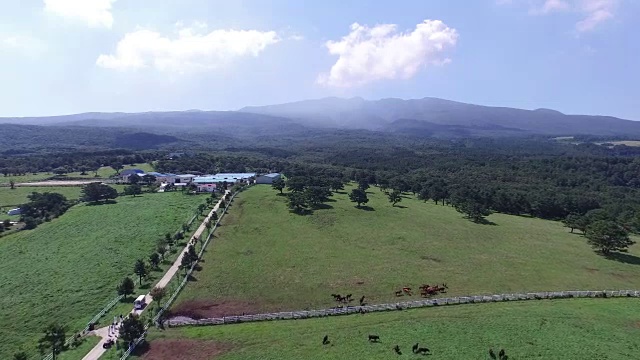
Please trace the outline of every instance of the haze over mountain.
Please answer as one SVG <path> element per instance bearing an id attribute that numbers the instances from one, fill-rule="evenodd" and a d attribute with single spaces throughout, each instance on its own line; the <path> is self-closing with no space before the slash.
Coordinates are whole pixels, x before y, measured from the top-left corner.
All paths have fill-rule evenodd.
<path id="1" fill-rule="evenodd" d="M 330 98 L 259 107 L 245 107 L 239 111 L 276 116 L 287 117 L 300 123 L 311 126 L 339 127 L 402 132 L 408 129 L 429 129 L 434 131 L 451 130 L 468 130 L 469 134 L 487 133 L 500 134 L 534 134 L 557 135 L 583 134 L 598 135 L 640 135 L 640 122 L 631 121 L 608 116 L 566 115 L 554 110 L 547 109 L 527 110 L 502 107 L 493 107 L 462 103 L 436 98 L 428 98 L 405 100 L 392 98 L 370 101 L 359 98 L 344 99 Z"/>
<path id="2" fill-rule="evenodd" d="M 127 113 L 89 113 L 48 117 L 12 118 L 0 118 L 0 123 L 39 125 L 127 128 L 161 134 L 192 133 L 212 132 L 233 137 L 261 136 L 282 134 L 293 135 L 317 129 L 360 129 L 418 136 L 453 137 L 477 136 L 578 135 L 621 136 L 640 136 L 640 122 L 607 116 L 569 115 L 550 109 L 525 110 L 512 108 L 475 105 L 435 98 L 427 98 L 406 100 L 391 98 L 372 101 L 356 98 L 345 99 L 331 97 L 320 99 L 257 107 L 245 107 L 237 111 L 202 111 L 196 110 L 165 112 Z"/>

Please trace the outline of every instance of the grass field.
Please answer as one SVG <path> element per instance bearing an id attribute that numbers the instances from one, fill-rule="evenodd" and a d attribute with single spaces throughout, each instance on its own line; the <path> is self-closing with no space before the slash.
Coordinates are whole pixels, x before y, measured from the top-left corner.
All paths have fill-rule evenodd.
<path id="1" fill-rule="evenodd" d="M 403 286 L 416 288 L 421 284 L 448 283 L 450 295 L 488 294 L 509 292 L 582 289 L 640 289 L 640 246 L 635 246 L 618 261 L 604 259 L 596 255 L 581 236 L 569 233 L 560 223 L 531 218 L 495 214 L 487 218 L 496 225 L 475 224 L 465 219 L 452 208 L 407 198 L 400 203 L 401 207 L 393 207 L 377 189 L 370 189 L 369 211 L 355 208 L 344 193 L 335 195 L 329 209 L 317 210 L 313 215 L 301 216 L 289 213 L 283 197 L 267 186 L 256 186 L 238 195 L 204 257 L 203 269 L 195 275 L 196 280 L 186 287 L 173 309 L 175 314 L 206 317 L 265 311 L 323 308 L 335 306 L 330 293 L 352 294 L 356 299 L 365 294 L 368 304 L 411 300 L 416 297 L 395 297 L 394 292 Z"/>
<path id="2" fill-rule="evenodd" d="M 43 326 L 51 322 L 59 322 L 68 326 L 70 333 L 82 329 L 88 320 L 116 295 L 115 288 L 123 276 L 132 273 L 135 259 L 147 257 L 155 247 L 156 240 L 167 232 L 174 232 L 193 215 L 198 204 L 204 202 L 201 196 L 185 196 L 179 192 L 147 194 L 137 197 L 122 197 L 117 199 L 117 203 L 97 206 L 79 205 L 73 207 L 61 217 L 49 223 L 44 223 L 34 230 L 18 232 L 0 239 L 0 336 L 0 359 L 4 359 L 21 346 L 33 350 Z"/>
<path id="3" fill-rule="evenodd" d="M 157 360 L 206 360 L 210 359 L 223 360 L 356 359 L 379 359 L 424 358 L 411 352 L 411 346 L 417 342 L 429 348 L 433 355 L 426 358 L 457 360 L 489 359 L 488 348 L 505 349 L 509 359 L 570 359 L 591 360 L 614 359 L 637 359 L 640 348 L 640 316 L 637 311 L 638 299 L 620 298 L 616 299 L 576 299 L 466 305 L 304 320 L 252 323 L 207 327 L 187 327 L 171 329 L 165 331 L 153 330 L 150 336 L 150 347 L 142 358 Z M 382 341 L 376 344 L 366 341 L 369 334 L 379 335 Z M 404 354 L 398 357 L 391 349 L 397 344 Z M 328 335 L 331 345 L 321 345 L 323 335 Z"/>
<path id="4" fill-rule="evenodd" d="M 28 196 L 33 192 L 52 192 L 59 193 L 65 196 L 70 200 L 76 200 L 81 197 L 82 187 L 80 186 L 42 186 L 40 187 L 16 187 L 15 189 L 11 189 L 8 187 L 0 187 L 0 209 L 5 209 L 12 208 L 18 205 L 28 202 Z M 119 192 L 123 192 L 125 185 L 110 184 L 109 186 L 114 187 Z"/>
<path id="5" fill-rule="evenodd" d="M 16 183 L 39 181 L 49 178 L 56 174 L 41 172 L 36 174 L 30 173 L 25 175 L 15 176 L 7 176 L 7 177 L 0 175 L 0 185 L 4 185 L 9 184 L 12 179 Z M 106 166 L 100 168 L 97 173 L 98 178 L 108 178 L 117 173 L 110 167 Z M 137 168 L 147 172 L 150 171 L 154 171 L 153 167 L 147 163 L 141 163 L 139 164 L 123 166 L 123 170 L 134 168 Z M 80 172 L 74 172 L 66 174 L 65 175 L 70 178 L 86 178 L 90 179 L 95 177 L 94 172 L 90 171 L 85 175 L 81 175 Z"/>

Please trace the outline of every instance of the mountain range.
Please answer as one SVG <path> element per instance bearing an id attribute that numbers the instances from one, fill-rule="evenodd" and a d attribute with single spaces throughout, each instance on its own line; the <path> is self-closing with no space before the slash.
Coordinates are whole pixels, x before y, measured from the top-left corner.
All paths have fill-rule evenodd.
<path id="1" fill-rule="evenodd" d="M 476 136 L 524 136 L 535 135 L 558 136 L 584 135 L 607 136 L 640 136 L 640 122 L 607 116 L 569 115 L 550 109 L 527 110 L 514 108 L 482 106 L 429 97 L 420 99 L 405 100 L 392 98 L 373 101 L 356 98 L 345 99 L 332 97 L 276 105 L 247 107 L 234 111 L 202 111 L 196 110 L 164 112 L 124 113 L 91 113 L 46 117 L 12 118 L 0 118 L 0 123 L 63 127 L 104 127 L 166 135 L 215 133 L 225 136 L 244 138 L 277 135 L 307 134 L 330 129 L 358 129 L 403 135 L 446 138 Z"/>

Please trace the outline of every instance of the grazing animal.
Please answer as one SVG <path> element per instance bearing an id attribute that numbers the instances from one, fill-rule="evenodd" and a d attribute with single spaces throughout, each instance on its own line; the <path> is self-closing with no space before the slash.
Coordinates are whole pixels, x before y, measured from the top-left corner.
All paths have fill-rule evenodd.
<path id="1" fill-rule="evenodd" d="M 503 349 L 501 349 L 498 355 L 500 360 L 501 360 L 505 359 L 506 353 L 505 355 L 505 350 Z"/>
<path id="2" fill-rule="evenodd" d="M 396 345 L 393 347 L 393 351 L 394 350 L 396 354 L 401 355 L 402 355 L 402 353 L 398 345 Z"/>
<path id="3" fill-rule="evenodd" d="M 395 294 L 397 297 L 403 296 L 403 292 L 401 291 L 396 291 Z"/>
<path id="4" fill-rule="evenodd" d="M 348 300 L 350 300 L 352 296 L 352 294 L 347 294 L 349 295 L 346 295 L 345 299 Z"/>
<path id="5" fill-rule="evenodd" d="M 425 347 L 421 347 L 416 350 L 416 354 L 418 354 L 427 355 L 430 351 L 429 349 Z"/>
<path id="6" fill-rule="evenodd" d="M 380 342 L 380 337 L 377 335 L 370 335 L 372 334 L 368 335 L 368 341 L 371 342 Z"/>
<path id="7" fill-rule="evenodd" d="M 492 359 L 496 360 L 494 359 L 497 359 L 496 355 L 493 350 L 493 349 L 490 348 L 489 351 L 489 355 Z"/>
<path id="8" fill-rule="evenodd" d="M 417 343 L 413 345 L 412 350 L 413 353 L 416 353 L 419 346 L 419 343 Z"/>
<path id="9" fill-rule="evenodd" d="M 328 339 L 328 335 L 325 335 L 323 339 L 322 344 L 325 345 L 329 344 L 330 341 Z"/>

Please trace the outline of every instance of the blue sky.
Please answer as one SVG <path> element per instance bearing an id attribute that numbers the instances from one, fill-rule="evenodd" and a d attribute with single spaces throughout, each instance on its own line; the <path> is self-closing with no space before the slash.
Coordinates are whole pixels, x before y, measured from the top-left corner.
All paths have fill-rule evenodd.
<path id="1" fill-rule="evenodd" d="M 331 96 L 361 96 L 367 99 L 437 97 L 486 105 L 533 108 L 546 107 L 569 113 L 602 114 L 640 120 L 640 70 L 640 42 L 633 35 L 640 33 L 640 1 L 628 0 L 424 0 L 384 1 L 345 0 L 301 1 L 269 0 L 0 0 L 0 116 L 55 115 L 90 111 L 221 110 Z"/>

